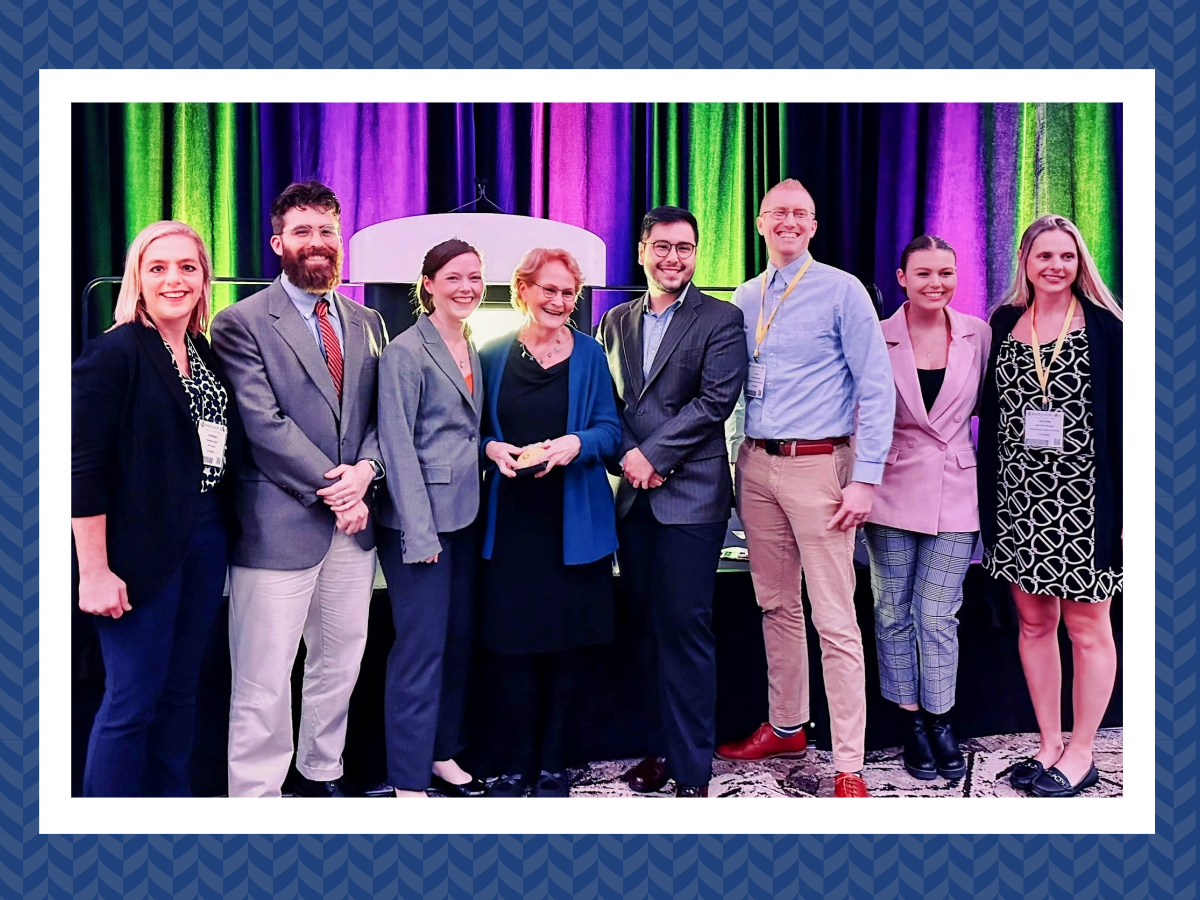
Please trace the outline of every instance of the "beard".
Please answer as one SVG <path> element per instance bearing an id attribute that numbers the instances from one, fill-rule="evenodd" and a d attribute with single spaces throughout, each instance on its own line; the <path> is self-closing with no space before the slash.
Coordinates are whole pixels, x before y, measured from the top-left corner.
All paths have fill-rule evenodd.
<path id="1" fill-rule="evenodd" d="M 340 284 L 343 253 L 341 248 L 334 249 L 310 246 L 297 253 L 293 253 L 285 247 L 281 259 L 283 271 L 295 286 L 308 293 L 323 294 L 335 289 Z M 311 257 L 323 260 L 321 264 L 307 262 Z"/>

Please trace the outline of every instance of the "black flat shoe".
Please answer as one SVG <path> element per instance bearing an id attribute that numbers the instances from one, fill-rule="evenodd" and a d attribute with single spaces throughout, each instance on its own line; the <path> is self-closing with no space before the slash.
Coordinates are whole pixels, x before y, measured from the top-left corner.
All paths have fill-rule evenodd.
<path id="1" fill-rule="evenodd" d="M 1072 785 L 1056 766 L 1049 769 L 1035 779 L 1031 788 L 1033 795 L 1040 797 L 1071 797 L 1098 783 L 1099 775 L 1097 768 L 1093 764 L 1077 785 Z"/>
<path id="2" fill-rule="evenodd" d="M 536 797 L 569 797 L 570 779 L 568 772 L 550 772 L 542 770 L 537 781 L 532 790 L 532 795 Z"/>
<path id="3" fill-rule="evenodd" d="M 329 781 L 316 781 L 308 779 L 297 772 L 292 784 L 292 796 L 297 797 L 344 797 L 353 796 L 341 779 L 336 779 Z"/>
<path id="4" fill-rule="evenodd" d="M 1044 765 L 1034 758 L 1028 758 L 1016 764 L 1010 771 L 1009 780 L 1012 787 L 1018 790 L 1027 791 L 1031 790 L 1033 782 L 1046 771 Z"/>
<path id="5" fill-rule="evenodd" d="M 469 782 L 462 784 L 453 784 L 434 774 L 431 778 L 430 787 L 438 791 L 446 797 L 482 797 L 487 795 L 488 788 L 485 782 L 474 776 Z"/>
<path id="6" fill-rule="evenodd" d="M 523 797 L 530 785 L 529 779 L 523 775 L 502 775 L 491 783 L 487 796 L 492 798 L 517 797 Z"/>

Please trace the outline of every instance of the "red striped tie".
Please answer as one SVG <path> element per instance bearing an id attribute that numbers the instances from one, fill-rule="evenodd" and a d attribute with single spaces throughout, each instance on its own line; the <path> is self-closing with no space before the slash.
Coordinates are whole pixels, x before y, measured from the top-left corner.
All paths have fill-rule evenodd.
<path id="1" fill-rule="evenodd" d="M 317 301 L 315 307 L 318 319 L 318 326 L 322 340 L 327 364 L 339 401 L 342 397 L 343 377 L 343 361 L 341 349 L 336 333 L 328 316 L 329 303 L 325 298 Z"/>

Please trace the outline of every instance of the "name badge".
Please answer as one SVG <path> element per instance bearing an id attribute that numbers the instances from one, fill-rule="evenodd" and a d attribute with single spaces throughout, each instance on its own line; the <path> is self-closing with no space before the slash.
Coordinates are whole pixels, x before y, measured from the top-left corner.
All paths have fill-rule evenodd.
<path id="1" fill-rule="evenodd" d="M 1064 443 L 1064 413 L 1060 410 L 1026 410 L 1024 418 L 1025 446 L 1038 448 L 1063 449 Z"/>
<path id="2" fill-rule="evenodd" d="M 745 389 L 747 397 L 754 398 L 763 398 L 765 389 L 766 365 L 752 361 L 749 365 Z"/>
<path id="3" fill-rule="evenodd" d="M 218 468 L 224 465 L 227 435 L 228 427 L 216 423 L 202 420 L 197 427 L 202 451 L 202 456 L 204 465 Z"/>

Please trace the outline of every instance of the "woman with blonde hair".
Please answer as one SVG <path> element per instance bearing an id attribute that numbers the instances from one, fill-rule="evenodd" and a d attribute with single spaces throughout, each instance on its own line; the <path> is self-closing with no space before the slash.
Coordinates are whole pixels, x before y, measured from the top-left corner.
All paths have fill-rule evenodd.
<path id="1" fill-rule="evenodd" d="M 1004 301 L 991 317 L 992 341 L 979 425 L 978 488 L 985 571 L 1009 584 L 1020 622 L 1019 651 L 1039 729 L 1038 753 L 1014 766 L 1009 776 L 1013 786 L 1039 796 L 1070 797 L 1099 781 L 1093 758 L 1094 738 L 1113 691 L 1117 661 L 1108 601 L 1122 586 L 1122 311 L 1103 281 L 1077 227 L 1063 216 L 1049 215 L 1034 221 L 1021 237 L 1015 280 Z M 1059 619 L 1064 621 L 1072 644 L 1074 721 L 1070 743 L 1064 746 L 1060 703 L 1062 674 L 1058 642 Z"/>
<path id="2" fill-rule="evenodd" d="M 236 526 L 231 491 L 243 436 L 234 397 L 203 333 L 209 318 L 212 274 L 209 256 L 199 235 L 184 223 L 163 220 L 145 228 L 130 245 L 112 329 L 89 342 L 72 368 L 72 528 L 79 573 L 78 606 L 95 618 L 106 674 L 105 694 L 90 735 L 83 789 L 86 796 L 189 796 L 189 772 L 196 687 L 203 655 L 221 601 L 229 542 Z"/>
<path id="3" fill-rule="evenodd" d="M 487 395 L 482 432 L 485 454 L 492 464 L 487 471 L 481 630 L 482 643 L 494 654 L 498 716 L 516 742 L 491 790 L 491 796 L 521 796 L 530 786 L 536 796 L 567 796 L 570 788 L 561 741 L 569 718 L 579 648 L 611 641 L 613 629 L 612 557 L 617 545 L 614 503 L 604 464 L 618 451 L 621 433 L 608 366 L 600 343 L 569 324 L 584 277 L 577 262 L 566 250 L 538 248 L 527 252 L 512 277 L 512 303 L 526 318 L 517 332 L 490 343 L 480 354 Z"/>

